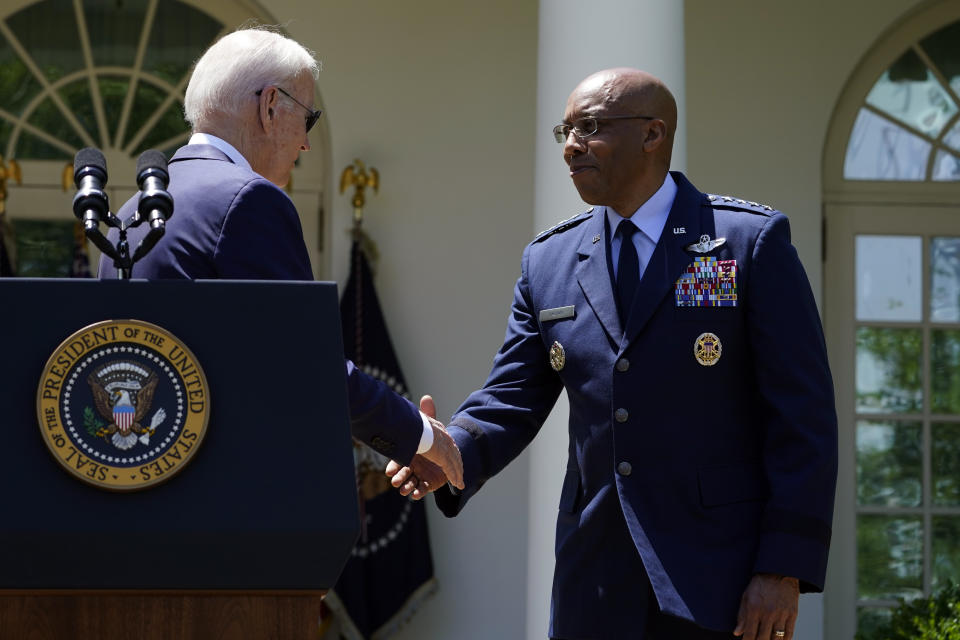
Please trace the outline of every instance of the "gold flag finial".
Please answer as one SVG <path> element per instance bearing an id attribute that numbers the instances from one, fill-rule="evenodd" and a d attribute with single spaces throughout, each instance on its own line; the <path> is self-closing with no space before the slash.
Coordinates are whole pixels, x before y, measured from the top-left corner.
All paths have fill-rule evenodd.
<path id="1" fill-rule="evenodd" d="M 340 187 L 341 195 L 349 187 L 354 185 L 355 189 L 352 199 L 354 210 L 354 224 L 359 225 L 362 221 L 362 211 L 365 204 L 365 189 L 370 186 L 374 192 L 378 192 L 379 184 L 379 172 L 371 166 L 368 170 L 362 161 L 355 159 L 354 163 L 346 167 L 341 174 Z"/>

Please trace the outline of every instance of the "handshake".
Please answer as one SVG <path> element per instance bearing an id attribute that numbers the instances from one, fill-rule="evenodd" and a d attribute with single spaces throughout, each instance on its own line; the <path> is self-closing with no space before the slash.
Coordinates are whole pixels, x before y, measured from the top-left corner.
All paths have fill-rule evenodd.
<path id="1" fill-rule="evenodd" d="M 433 430 L 433 444 L 425 453 L 415 455 L 409 466 L 403 466 L 398 462 L 391 460 L 385 470 L 386 475 L 391 478 L 391 484 L 404 496 L 409 496 L 418 501 L 448 482 L 458 489 L 464 489 L 462 458 L 455 442 L 445 429 L 443 424 L 436 420 L 436 406 L 431 396 L 423 396 L 420 401 L 420 411 L 428 417 Z"/>

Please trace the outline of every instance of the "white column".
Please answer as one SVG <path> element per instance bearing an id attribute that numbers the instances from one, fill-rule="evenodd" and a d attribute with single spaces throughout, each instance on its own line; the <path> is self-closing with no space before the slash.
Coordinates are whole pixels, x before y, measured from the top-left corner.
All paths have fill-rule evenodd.
<path id="1" fill-rule="evenodd" d="M 678 104 L 678 128 L 672 160 L 674 169 L 685 169 L 685 95 L 683 2 L 679 0 L 594 0 L 588 3 L 574 0 L 540 0 L 539 25 L 534 234 L 585 209 L 567 174 L 560 147 L 549 132 L 562 118 L 567 96 L 580 81 L 592 72 L 611 67 L 628 66 L 645 70 L 661 78 L 673 92 Z M 531 447 L 528 545 L 527 639 L 544 640 L 547 636 L 554 558 L 554 535 L 560 487 L 567 459 L 567 429 L 568 405 L 564 394 Z"/>

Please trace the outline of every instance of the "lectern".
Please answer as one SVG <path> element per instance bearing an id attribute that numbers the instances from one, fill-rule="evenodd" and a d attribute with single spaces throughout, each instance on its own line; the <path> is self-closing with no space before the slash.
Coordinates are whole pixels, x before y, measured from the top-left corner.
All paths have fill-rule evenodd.
<path id="1" fill-rule="evenodd" d="M 0 479 L 4 506 L 0 532 L 0 638 L 136 638 L 141 639 L 316 638 L 321 593 L 333 585 L 358 535 L 358 512 L 335 284 L 314 282 L 110 281 L 0 279 Z"/>

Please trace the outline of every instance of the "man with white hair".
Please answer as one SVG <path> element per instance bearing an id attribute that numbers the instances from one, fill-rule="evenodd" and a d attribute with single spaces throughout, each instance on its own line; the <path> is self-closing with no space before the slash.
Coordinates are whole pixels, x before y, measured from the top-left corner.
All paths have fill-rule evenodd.
<path id="1" fill-rule="evenodd" d="M 136 266 L 136 276 L 149 279 L 244 279 L 313 280 L 312 271 L 296 208 L 281 188 L 287 184 L 300 151 L 310 150 L 308 133 L 322 113 L 312 107 L 318 66 L 311 52 L 295 41 L 267 28 L 237 30 L 219 40 L 197 61 L 185 94 L 185 116 L 194 131 L 187 145 L 177 150 L 169 163 L 169 190 L 176 204 L 176 214 L 167 222 L 165 235 Z M 456 446 L 439 423 L 419 412 L 415 406 L 346 361 L 352 433 L 391 459 L 410 461 L 417 452 L 441 466 L 450 482 L 462 487 L 462 463 Z M 136 195 L 122 207 L 117 215 L 125 221 L 137 209 Z M 99 277 L 116 277 L 110 258 L 101 257 Z M 136 246 L 147 232 L 146 224 L 129 231 L 130 246 Z M 118 231 L 112 228 L 110 238 L 115 244 Z"/>

